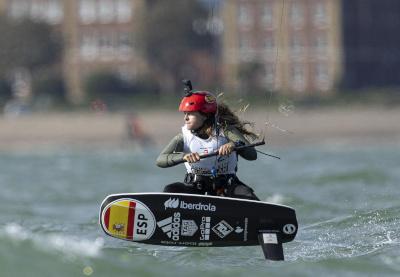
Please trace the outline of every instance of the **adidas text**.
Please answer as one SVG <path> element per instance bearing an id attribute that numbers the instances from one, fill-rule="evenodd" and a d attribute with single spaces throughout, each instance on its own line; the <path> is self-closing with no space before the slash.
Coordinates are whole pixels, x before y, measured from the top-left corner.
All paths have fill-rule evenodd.
<path id="1" fill-rule="evenodd" d="M 181 215 L 179 212 L 175 212 L 172 216 L 158 222 L 157 223 L 157 224 L 168 237 L 175 241 L 178 241 L 180 237 L 181 219 Z"/>

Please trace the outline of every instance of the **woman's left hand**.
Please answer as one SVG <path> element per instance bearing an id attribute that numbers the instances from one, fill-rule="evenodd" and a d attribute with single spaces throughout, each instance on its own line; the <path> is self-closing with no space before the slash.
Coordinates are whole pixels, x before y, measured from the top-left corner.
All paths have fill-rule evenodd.
<path id="1" fill-rule="evenodd" d="M 235 144 L 232 142 L 230 142 L 225 144 L 220 147 L 218 152 L 220 153 L 218 154 L 222 156 L 231 154 L 235 147 Z"/>

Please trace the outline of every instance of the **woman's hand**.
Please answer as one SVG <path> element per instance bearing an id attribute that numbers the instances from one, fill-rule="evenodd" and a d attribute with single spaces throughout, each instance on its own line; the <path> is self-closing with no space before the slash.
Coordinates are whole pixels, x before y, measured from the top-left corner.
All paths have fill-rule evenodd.
<path id="1" fill-rule="evenodd" d="M 219 148 L 219 155 L 222 156 L 231 154 L 235 147 L 235 144 L 232 142 L 228 142 L 230 143 L 227 143 L 223 145 Z"/>
<path id="2" fill-rule="evenodd" d="M 195 153 L 191 153 L 184 155 L 183 159 L 187 162 L 192 163 L 198 162 L 200 160 L 200 156 L 197 152 Z"/>

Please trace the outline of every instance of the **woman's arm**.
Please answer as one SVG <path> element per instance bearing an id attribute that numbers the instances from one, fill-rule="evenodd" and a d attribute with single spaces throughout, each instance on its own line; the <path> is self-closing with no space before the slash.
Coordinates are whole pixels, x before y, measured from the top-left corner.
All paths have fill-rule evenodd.
<path id="1" fill-rule="evenodd" d="M 158 157 L 156 161 L 157 166 L 164 168 L 169 167 L 175 166 L 177 162 L 174 162 L 181 159 L 184 157 L 183 148 L 184 144 L 183 139 L 183 135 L 181 134 L 177 134 L 163 150 Z"/>
<path id="2" fill-rule="evenodd" d="M 230 126 L 224 130 L 224 134 L 227 138 L 230 141 L 236 144 L 242 144 L 246 145 L 251 144 L 237 128 Z M 238 149 L 238 154 L 242 157 L 247 160 L 256 160 L 257 158 L 257 153 L 254 147 L 249 147 L 239 150 Z"/>

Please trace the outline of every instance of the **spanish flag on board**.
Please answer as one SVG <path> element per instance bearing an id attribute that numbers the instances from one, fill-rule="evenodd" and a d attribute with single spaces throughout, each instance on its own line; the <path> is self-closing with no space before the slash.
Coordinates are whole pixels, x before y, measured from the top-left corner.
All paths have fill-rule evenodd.
<path id="1" fill-rule="evenodd" d="M 135 214 L 136 203 L 132 201 L 126 200 L 121 200 L 123 201 L 118 201 L 109 206 L 104 215 L 104 224 L 109 234 L 113 236 L 118 238 L 132 240 L 133 238 Z"/>

